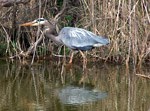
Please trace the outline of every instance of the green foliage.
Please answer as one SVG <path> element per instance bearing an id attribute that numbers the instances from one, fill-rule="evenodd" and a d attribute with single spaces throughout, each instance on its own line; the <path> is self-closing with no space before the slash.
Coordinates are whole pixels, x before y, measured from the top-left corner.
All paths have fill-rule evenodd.
<path id="1" fill-rule="evenodd" d="M 7 44 L 5 43 L 1 43 L 0 46 L 0 56 L 5 56 L 6 54 Z"/>
<path id="2" fill-rule="evenodd" d="M 39 46 L 36 51 L 37 51 L 37 54 L 41 56 L 43 55 L 43 56 L 47 54 L 47 52 L 49 52 L 47 48 L 48 47 Z"/>
<path id="3" fill-rule="evenodd" d="M 65 22 L 66 20 L 65 25 L 66 26 L 71 26 L 71 23 L 73 19 L 73 16 L 71 15 L 66 15 L 65 18 Z"/>
<path id="4" fill-rule="evenodd" d="M 57 4 L 60 8 L 63 4 L 63 0 L 57 0 Z"/>
<path id="5" fill-rule="evenodd" d="M 74 18 L 70 15 L 66 15 L 68 16 L 65 16 L 66 21 L 72 21 L 73 19 Z"/>
<path id="6" fill-rule="evenodd" d="M 64 49 L 64 46 L 63 46 L 60 51 L 60 54 L 63 55 L 64 55 L 65 52 L 65 55 L 69 55 L 70 49 L 66 47 Z"/>

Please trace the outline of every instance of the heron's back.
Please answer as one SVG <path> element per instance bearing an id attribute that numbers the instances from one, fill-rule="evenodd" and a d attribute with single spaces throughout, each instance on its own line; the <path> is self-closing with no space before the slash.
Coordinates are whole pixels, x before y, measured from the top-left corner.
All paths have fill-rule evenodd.
<path id="1" fill-rule="evenodd" d="M 100 47 L 100 46 L 109 44 L 109 40 L 106 38 L 100 37 L 102 36 L 97 36 L 97 35 L 91 32 L 84 29 L 71 27 L 65 27 L 60 31 L 59 36 L 60 38 L 63 43 L 63 44 L 72 49 L 79 50 L 89 50 L 93 48 L 94 47 Z"/>

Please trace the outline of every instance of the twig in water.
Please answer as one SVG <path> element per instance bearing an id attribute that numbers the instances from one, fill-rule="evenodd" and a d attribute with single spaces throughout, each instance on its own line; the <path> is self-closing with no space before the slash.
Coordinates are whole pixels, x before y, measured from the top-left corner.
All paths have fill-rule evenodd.
<path id="1" fill-rule="evenodd" d="M 150 79 L 150 75 L 147 76 L 142 74 L 135 74 L 138 76 Z"/>

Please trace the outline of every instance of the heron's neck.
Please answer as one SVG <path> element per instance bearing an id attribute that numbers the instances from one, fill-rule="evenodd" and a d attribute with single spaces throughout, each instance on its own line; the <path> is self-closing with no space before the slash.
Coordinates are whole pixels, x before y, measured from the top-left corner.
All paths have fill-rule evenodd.
<path id="1" fill-rule="evenodd" d="M 50 39 L 54 42 L 59 45 L 63 44 L 62 43 L 58 35 L 57 37 L 55 34 L 56 30 L 55 32 L 56 28 L 56 24 L 51 22 L 47 22 L 44 26 L 44 35 Z"/>
<path id="2" fill-rule="evenodd" d="M 45 29 L 44 32 L 45 36 L 52 40 L 52 41 L 58 45 L 62 45 L 62 43 L 59 37 L 59 36 L 54 35 L 54 32 L 53 34 L 49 28 Z"/>
<path id="3" fill-rule="evenodd" d="M 53 23 L 47 21 L 44 26 L 44 31 L 46 31 L 46 33 L 52 33 L 52 35 L 55 31 L 56 29 L 56 25 L 57 24 Z"/>

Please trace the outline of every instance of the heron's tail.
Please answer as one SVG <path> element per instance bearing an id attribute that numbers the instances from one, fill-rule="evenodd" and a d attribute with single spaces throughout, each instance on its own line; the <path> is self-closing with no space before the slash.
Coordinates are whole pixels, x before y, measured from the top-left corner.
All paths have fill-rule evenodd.
<path id="1" fill-rule="evenodd" d="M 108 38 L 99 36 L 95 38 L 98 43 L 102 45 L 107 45 L 111 42 L 110 41 Z"/>

